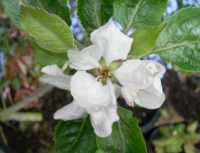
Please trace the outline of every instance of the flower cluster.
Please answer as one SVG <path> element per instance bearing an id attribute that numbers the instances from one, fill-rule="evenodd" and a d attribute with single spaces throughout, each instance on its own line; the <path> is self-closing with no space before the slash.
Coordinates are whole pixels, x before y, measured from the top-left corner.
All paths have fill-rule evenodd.
<path id="1" fill-rule="evenodd" d="M 161 64 L 148 60 L 132 59 L 128 59 L 128 55 L 133 43 L 133 39 L 125 35 L 115 26 L 113 22 L 110 22 L 91 33 L 91 45 L 81 50 L 73 49 L 68 52 L 69 64 L 70 68 L 77 71 L 71 76 L 65 74 L 58 66 L 54 65 L 47 66 L 42 69 L 42 72 L 46 74 L 39 79 L 43 82 L 50 84 L 63 89 L 69 90 L 73 97 L 73 101 L 59 110 L 54 115 L 54 119 L 69 120 L 82 118 L 89 114 L 91 122 L 96 134 L 101 137 L 106 137 L 110 135 L 112 131 L 112 124 L 120 119 L 117 112 L 117 99 L 120 95 L 124 98 L 128 105 L 133 106 L 135 105 L 150 109 L 155 109 L 160 107 L 165 100 L 165 96 L 163 92 L 160 78 L 165 73 L 165 69 Z"/>

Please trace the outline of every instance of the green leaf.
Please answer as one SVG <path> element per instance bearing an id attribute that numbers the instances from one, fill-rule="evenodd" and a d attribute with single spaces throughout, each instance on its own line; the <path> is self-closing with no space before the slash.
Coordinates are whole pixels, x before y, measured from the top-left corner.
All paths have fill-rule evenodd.
<path id="1" fill-rule="evenodd" d="M 189 8 L 185 8 L 179 11 L 172 16 L 168 18 L 167 18 L 165 27 L 158 38 L 156 47 L 153 52 L 160 54 L 160 55 L 164 60 L 173 64 L 186 71 L 200 71 L 200 22 L 199 18 L 200 14 L 200 8 L 195 8 L 191 7 Z"/>
<path id="2" fill-rule="evenodd" d="M 194 122 L 190 123 L 187 127 L 187 131 L 192 134 L 193 133 L 195 133 L 198 128 L 198 122 Z"/>
<path id="3" fill-rule="evenodd" d="M 138 121 L 134 118 L 133 119 L 132 113 L 125 109 L 124 108 L 120 108 L 119 111 L 120 119 L 119 123 L 115 123 L 113 129 L 112 134 L 110 137 L 104 138 L 97 138 L 97 144 L 98 148 L 102 150 L 107 153 L 147 153 L 146 146 L 145 148 L 145 143 L 143 138 L 142 133 L 138 125 Z"/>
<path id="4" fill-rule="evenodd" d="M 55 148 L 58 153 L 83 153 L 81 152 L 90 153 L 147 153 L 144 140 L 142 134 L 138 125 L 138 121 L 134 118 L 133 119 L 132 113 L 127 110 L 123 108 L 119 108 L 120 122 L 114 124 L 112 134 L 110 137 L 104 138 L 97 137 L 94 133 L 93 129 L 88 118 L 82 121 L 80 120 L 64 122 L 59 122 L 55 130 L 55 136 L 54 134 L 55 142 Z"/>
<path id="5" fill-rule="evenodd" d="M 40 47 L 52 52 L 58 53 L 62 53 L 67 52 L 68 49 L 73 48 L 74 48 L 74 41 L 73 36 L 68 25 L 59 17 L 57 15 L 51 14 L 42 9 L 24 5 L 21 9 L 21 25 L 24 30 L 25 31 L 32 37 L 33 37 L 36 42 Z"/>
<path id="6" fill-rule="evenodd" d="M 107 22 L 112 15 L 113 13 L 113 4 L 112 6 L 113 0 L 78 0 L 78 15 L 84 28 L 86 29 L 86 31 L 90 33 L 90 32 Z"/>
<path id="7" fill-rule="evenodd" d="M 15 25 L 19 27 L 20 25 L 20 10 L 19 1 L 17 0 L 1 0 L 2 4 L 4 8 L 4 10 L 7 15 Z"/>
<path id="8" fill-rule="evenodd" d="M 157 151 L 159 148 L 159 150 L 163 150 L 164 153 L 166 152 L 169 153 L 176 153 L 181 152 L 182 148 L 181 148 L 184 143 L 183 141 L 184 141 L 182 137 L 178 136 L 170 136 L 172 137 L 161 138 L 153 141 L 153 143 Z"/>
<path id="9" fill-rule="evenodd" d="M 101 150 L 98 150 L 94 153 L 105 153 L 105 152 Z"/>
<path id="10" fill-rule="evenodd" d="M 41 48 L 38 46 L 34 46 L 35 56 L 36 63 L 41 66 L 51 65 L 52 64 L 56 64 L 60 66 L 63 66 L 67 60 L 67 54 L 65 53 L 58 54 L 50 52 Z"/>
<path id="11" fill-rule="evenodd" d="M 69 24 L 71 23 L 70 20 L 70 13 L 67 3 L 68 5 L 68 0 L 29 0 L 28 3 L 28 4 L 32 4 L 31 5 L 39 7 L 44 9 L 51 13 L 57 14 L 59 16 Z"/>
<path id="12" fill-rule="evenodd" d="M 193 144 L 186 144 L 185 143 L 184 148 L 185 153 L 199 153 L 199 149 L 198 151 Z"/>
<path id="13" fill-rule="evenodd" d="M 129 53 L 135 57 L 140 57 L 146 54 L 152 50 L 155 46 L 156 45 L 156 41 L 160 33 L 163 28 L 163 24 L 156 26 L 144 26 L 140 28 L 139 28 L 134 32 L 132 37 L 133 37 L 134 40 L 131 52 Z"/>
<path id="14" fill-rule="evenodd" d="M 96 151 L 96 146 L 95 135 L 89 121 L 89 119 L 86 119 L 82 121 L 80 120 L 64 122 L 59 122 L 55 130 L 55 136 L 54 134 L 55 141 L 55 145 L 56 153 L 95 153 Z"/>
<path id="15" fill-rule="evenodd" d="M 114 3 L 114 16 L 117 21 L 124 27 L 124 31 L 127 32 L 131 28 L 136 28 L 140 26 L 141 25 L 155 25 L 160 24 L 163 14 L 167 6 L 167 0 L 123 0 L 116 0 Z"/>

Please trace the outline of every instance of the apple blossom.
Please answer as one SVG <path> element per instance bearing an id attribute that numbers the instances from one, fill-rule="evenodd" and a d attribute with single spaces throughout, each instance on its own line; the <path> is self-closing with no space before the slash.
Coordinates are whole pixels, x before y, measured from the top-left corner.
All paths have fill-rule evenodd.
<path id="1" fill-rule="evenodd" d="M 77 71 L 71 76 L 65 75 L 63 71 L 58 66 L 54 65 L 46 66 L 42 70 L 45 74 L 40 80 L 66 90 L 70 90 L 73 97 L 73 102 L 57 111 L 54 115 L 54 119 L 70 120 L 82 118 L 89 114 L 91 122 L 96 134 L 101 137 L 106 137 L 110 135 L 112 131 L 112 124 L 120 119 L 117 113 L 117 98 L 121 95 L 126 100 L 127 104 L 132 106 L 135 104 L 142 107 L 150 109 L 155 109 L 160 107 L 164 101 L 165 97 L 163 92 L 160 77 L 165 73 L 165 68 L 161 65 L 153 61 L 134 59 L 126 59 L 133 43 L 133 39 L 127 36 L 115 27 L 112 21 L 103 26 L 91 33 L 91 39 L 92 45 L 85 48 L 80 51 L 77 49 L 73 49 L 68 52 L 69 62 L 69 67 Z M 120 88 L 120 95 L 119 93 Z"/>

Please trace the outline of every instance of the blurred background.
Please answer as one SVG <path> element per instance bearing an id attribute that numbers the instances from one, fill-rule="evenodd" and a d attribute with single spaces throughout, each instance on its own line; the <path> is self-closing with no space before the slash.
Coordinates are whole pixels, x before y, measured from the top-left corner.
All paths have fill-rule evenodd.
<path id="1" fill-rule="evenodd" d="M 56 60 L 56 57 L 49 56 L 49 59 L 45 56 L 39 47 L 32 43 L 22 31 L 20 31 L 18 23 L 19 5 L 22 1 L 10 0 L 1 0 L 0 3 L 0 153 L 48 153 L 53 152 L 53 130 L 55 123 L 52 116 L 55 111 L 62 106 L 71 101 L 72 97 L 65 91 L 54 88 L 45 87 L 40 85 L 38 79 L 41 74 L 39 70 L 43 66 Z M 166 101 L 162 109 L 151 111 L 139 108 L 129 108 L 138 118 L 144 134 L 148 146 L 149 152 L 160 153 L 200 153 L 200 136 L 199 132 L 200 110 L 200 73 L 193 74 L 180 71 L 168 64 L 163 62 L 158 55 L 150 55 L 147 59 L 155 60 L 166 66 L 167 72 L 162 80 L 165 93 L 166 93 Z M 71 18 L 69 19 L 65 18 L 65 14 L 60 14 L 57 8 L 55 8 L 56 1 L 48 4 L 41 0 L 24 0 L 23 2 L 29 3 L 36 6 L 46 8 L 48 5 L 48 11 L 54 13 L 61 15 L 63 19 L 69 20 L 70 25 L 76 39 L 82 41 L 84 37 L 84 31 L 78 18 L 76 12 L 76 2 L 73 0 L 70 1 L 70 5 L 63 6 L 59 8 L 65 10 L 65 7 L 69 7 Z M 191 6 L 200 6 L 200 0 L 169 0 L 168 7 L 164 15 L 166 17 L 181 8 Z M 60 62 L 65 61 L 65 56 Z M 122 104 L 123 100 L 119 99 Z"/>

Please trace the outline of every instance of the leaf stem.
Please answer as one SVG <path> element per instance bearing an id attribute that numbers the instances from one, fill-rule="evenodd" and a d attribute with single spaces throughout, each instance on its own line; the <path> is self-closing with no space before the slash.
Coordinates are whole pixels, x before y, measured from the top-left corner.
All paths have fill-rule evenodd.
<path id="1" fill-rule="evenodd" d="M 173 49 L 180 47 L 188 46 L 188 47 L 192 45 L 190 44 L 198 44 L 200 41 L 193 41 L 189 42 L 185 42 L 178 44 L 172 45 L 168 47 L 166 47 L 154 49 L 153 50 L 152 52 L 154 53 L 161 52 L 166 50 Z"/>
<path id="2" fill-rule="evenodd" d="M 126 151 L 126 150 L 125 147 L 126 149 L 125 144 L 125 139 L 121 129 L 121 126 L 120 121 L 118 124 L 119 134 L 121 138 L 122 142 L 122 153 L 125 153 Z"/>
<path id="3" fill-rule="evenodd" d="M 128 33 L 129 30 L 132 25 L 135 18 L 137 14 L 137 12 L 138 12 L 141 5 L 143 1 L 144 0 L 140 0 L 137 4 L 134 10 L 133 11 L 131 18 L 127 25 L 123 31 L 124 33 Z"/>
<path id="4" fill-rule="evenodd" d="M 38 121 L 36 122 L 42 121 L 43 118 L 41 113 L 37 112 L 32 112 L 20 113 L 16 112 L 18 113 L 13 113 L 8 116 L 4 116 L 3 119 L 1 116 L 0 120 L 3 121 L 14 120 L 22 122 L 25 121 L 31 122 L 35 122 Z"/>
<path id="5" fill-rule="evenodd" d="M 4 144 L 8 145 L 8 141 L 5 135 L 2 127 L 0 125 L 0 135 L 2 139 Z"/>
<path id="6" fill-rule="evenodd" d="M 12 113 L 15 113 L 21 109 L 29 105 L 32 101 L 36 101 L 45 94 L 50 91 L 53 87 L 48 85 L 44 85 L 40 87 L 32 94 L 32 95 L 25 98 L 21 101 L 17 102 L 18 103 L 12 106 L 7 109 L 0 112 L 0 119 L 5 118 L 5 116 L 9 117 L 10 116 L 14 114 Z"/>
<path id="7" fill-rule="evenodd" d="M 141 56 L 135 56 L 131 55 L 130 54 L 128 58 L 132 59 L 133 58 L 142 58 L 150 54 L 155 54 L 165 51 L 172 49 L 175 49 L 179 47 L 184 47 L 188 46 L 188 47 L 192 45 L 190 44 L 199 44 L 200 43 L 199 39 L 198 41 L 184 42 L 177 44 L 172 45 L 167 47 L 155 48 L 153 49 L 149 52 L 145 54 L 139 55 Z"/>
<path id="8" fill-rule="evenodd" d="M 97 8 L 98 10 L 97 6 L 98 8 L 98 4 L 96 2 L 94 5 L 94 13 L 96 17 L 97 25 L 97 26 L 101 26 L 101 19 L 99 17 L 98 12 Z"/>
<path id="9" fill-rule="evenodd" d="M 79 133 L 74 141 L 71 146 L 71 149 L 69 150 L 73 149 L 73 148 L 77 142 L 78 142 L 80 137 L 81 137 L 83 129 L 84 129 L 87 119 L 86 117 L 82 122 Z"/>

